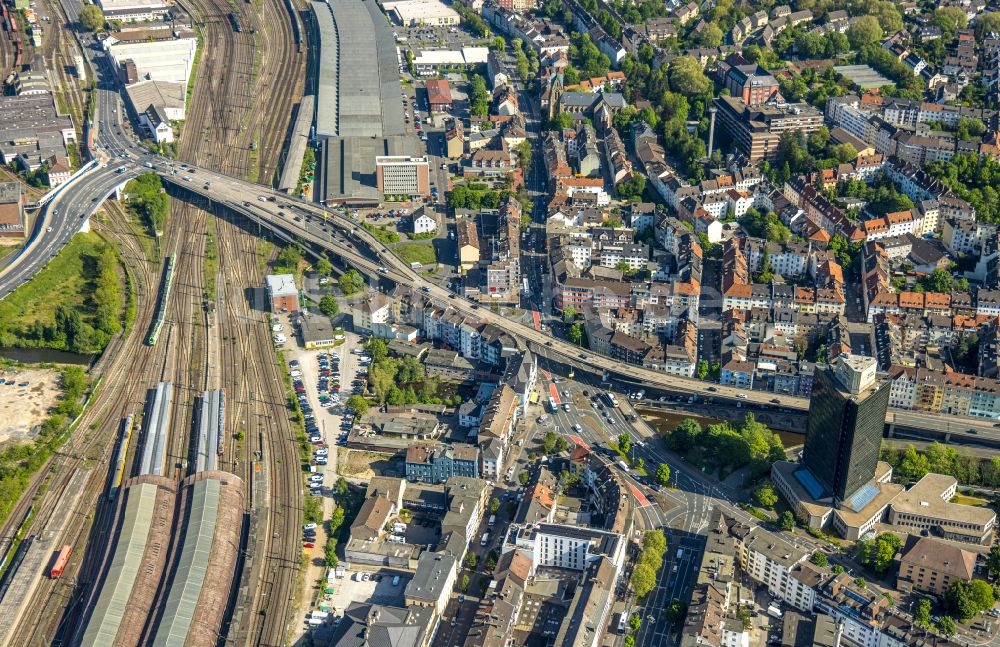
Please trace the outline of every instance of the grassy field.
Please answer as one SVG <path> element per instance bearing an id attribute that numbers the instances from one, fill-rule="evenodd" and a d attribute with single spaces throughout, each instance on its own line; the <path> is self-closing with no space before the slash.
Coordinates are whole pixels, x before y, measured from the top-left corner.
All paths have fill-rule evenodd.
<path id="1" fill-rule="evenodd" d="M 411 243 L 405 243 L 392 248 L 392 250 L 402 258 L 407 263 L 419 262 L 423 264 L 437 263 L 436 253 L 433 244 Z"/>
<path id="2" fill-rule="evenodd" d="M 92 311 L 89 300 L 94 269 L 94 260 L 107 246 L 98 235 L 92 232 L 78 234 L 72 238 L 67 246 L 50 262 L 46 268 L 0 303 L 0 320 L 10 329 L 27 327 L 38 321 L 46 325 L 54 323 L 54 314 L 59 305 L 63 305 L 81 312 L 85 321 L 90 321 Z"/>
<path id="3" fill-rule="evenodd" d="M 952 503 L 971 506 L 983 506 L 989 504 L 988 500 L 971 496 L 960 494 L 956 494 L 951 500 Z"/>

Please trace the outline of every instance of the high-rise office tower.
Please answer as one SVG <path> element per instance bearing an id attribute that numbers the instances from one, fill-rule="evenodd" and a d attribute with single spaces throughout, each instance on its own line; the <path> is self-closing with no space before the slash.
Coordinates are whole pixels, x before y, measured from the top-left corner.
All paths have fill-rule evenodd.
<path id="1" fill-rule="evenodd" d="M 853 509 L 861 509 L 868 501 L 856 501 L 855 498 L 866 498 L 867 486 L 875 474 L 891 384 L 887 381 L 879 382 L 876 378 L 876 359 L 857 355 L 840 355 L 831 367 L 817 368 L 811 394 L 806 436 L 802 462 L 823 490 L 822 498 L 832 497 L 835 507 L 844 504 Z"/>

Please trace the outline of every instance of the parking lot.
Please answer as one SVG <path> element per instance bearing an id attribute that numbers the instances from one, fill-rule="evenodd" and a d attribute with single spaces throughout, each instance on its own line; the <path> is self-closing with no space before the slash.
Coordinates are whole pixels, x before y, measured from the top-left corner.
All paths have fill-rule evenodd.
<path id="1" fill-rule="evenodd" d="M 387 571 L 379 573 L 348 571 L 346 577 L 336 580 L 334 586 L 334 593 L 324 596 L 330 606 L 331 615 L 342 616 L 344 611 L 354 601 L 366 601 L 378 604 L 403 606 L 405 588 L 411 577 L 403 572 L 391 572 Z M 400 577 L 396 586 L 392 584 L 394 575 Z M 362 579 L 362 575 L 368 575 L 370 579 L 366 581 Z"/>
<path id="2" fill-rule="evenodd" d="M 289 360 L 289 371 L 306 423 L 306 431 L 314 447 L 311 462 L 325 478 L 312 488 L 313 494 L 322 494 L 332 487 L 338 477 L 337 470 L 338 459 L 337 448 L 345 443 L 353 418 L 344 408 L 344 404 L 353 392 L 360 392 L 360 387 L 354 381 L 365 379 L 367 358 L 362 356 L 359 336 L 345 331 L 345 340 L 341 346 L 319 350 L 296 348 L 286 353 Z"/>

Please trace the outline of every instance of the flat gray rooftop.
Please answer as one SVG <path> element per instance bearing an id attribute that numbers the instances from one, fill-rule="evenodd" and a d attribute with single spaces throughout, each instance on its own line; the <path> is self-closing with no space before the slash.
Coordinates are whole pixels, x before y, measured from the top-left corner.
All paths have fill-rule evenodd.
<path id="1" fill-rule="evenodd" d="M 419 147 L 413 136 L 394 136 L 387 138 L 353 137 L 331 137 L 322 142 L 319 157 L 319 172 L 316 178 L 315 200 L 323 202 L 333 202 L 353 199 L 380 201 L 383 196 L 378 192 L 375 171 L 375 156 L 416 155 Z"/>
<path id="2" fill-rule="evenodd" d="M 328 3 L 312 2 L 312 10 L 315 17 L 320 46 L 316 103 L 316 138 L 321 139 L 334 136 L 380 137 L 403 134 L 404 130 L 396 49 L 391 29 L 373 0 L 332 0 Z"/>
<path id="3" fill-rule="evenodd" d="M 842 75 L 863 89 L 883 86 L 891 83 L 891 81 L 880 74 L 872 68 L 866 65 L 850 65 L 846 66 L 838 66 L 834 67 L 835 71 Z"/>

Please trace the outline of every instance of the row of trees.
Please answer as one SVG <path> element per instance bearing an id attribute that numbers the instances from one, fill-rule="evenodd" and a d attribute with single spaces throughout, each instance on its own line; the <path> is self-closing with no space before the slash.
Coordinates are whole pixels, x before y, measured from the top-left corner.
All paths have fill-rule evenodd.
<path id="1" fill-rule="evenodd" d="M 932 442 L 923 451 L 919 451 L 911 445 L 904 450 L 885 447 L 882 451 L 882 458 L 893 466 L 895 475 L 902 480 L 916 480 L 931 472 L 954 476 L 960 483 L 995 488 L 1000 486 L 1000 457 L 985 458 L 957 451 L 954 447 Z"/>
<path id="2" fill-rule="evenodd" d="M 469 111 L 472 116 L 477 116 L 483 118 L 487 117 L 489 112 L 490 95 L 487 90 L 484 78 L 477 74 L 472 77 L 469 87 Z"/>
<path id="3" fill-rule="evenodd" d="M 471 209 L 497 209 L 501 203 L 511 195 L 510 190 L 496 191 L 481 183 L 471 183 L 455 186 L 449 193 L 447 199 L 448 206 L 452 208 Z"/>
<path id="4" fill-rule="evenodd" d="M 662 529 L 648 531 L 643 535 L 641 552 L 632 573 L 631 582 L 637 598 L 642 599 L 651 592 L 656 585 L 656 577 L 663 564 L 663 558 L 666 552 L 667 545 Z"/>

